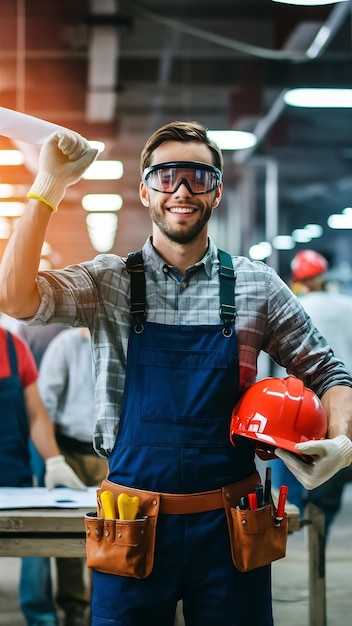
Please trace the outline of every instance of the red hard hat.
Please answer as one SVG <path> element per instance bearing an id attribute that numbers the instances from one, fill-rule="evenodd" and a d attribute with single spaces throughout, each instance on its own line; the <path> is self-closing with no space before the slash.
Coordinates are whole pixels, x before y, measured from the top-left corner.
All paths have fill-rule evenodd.
<path id="1" fill-rule="evenodd" d="M 314 277 L 327 271 L 328 267 L 328 262 L 322 255 L 312 250 L 306 249 L 308 250 L 303 250 L 297 253 L 291 262 L 292 281 L 299 281 Z"/>
<path id="2" fill-rule="evenodd" d="M 311 440 L 325 439 L 327 432 L 327 417 L 323 407 L 317 395 L 305 386 L 301 380 L 292 376 L 283 379 L 279 378 L 267 378 L 253 384 L 243 395 L 234 408 L 231 419 L 230 432 L 231 442 L 234 435 L 244 436 L 252 440 L 259 451 L 272 452 L 277 447 L 296 453 L 295 444 Z"/>

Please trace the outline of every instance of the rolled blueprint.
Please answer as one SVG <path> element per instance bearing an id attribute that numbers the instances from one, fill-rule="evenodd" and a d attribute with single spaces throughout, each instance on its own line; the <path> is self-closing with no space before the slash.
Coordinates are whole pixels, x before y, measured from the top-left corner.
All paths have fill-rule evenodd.
<path id="1" fill-rule="evenodd" d="M 2 107 L 0 107 L 0 135 L 10 138 L 14 140 L 30 144 L 36 146 L 41 146 L 49 135 L 58 130 L 66 130 L 65 127 L 13 110 Z"/>

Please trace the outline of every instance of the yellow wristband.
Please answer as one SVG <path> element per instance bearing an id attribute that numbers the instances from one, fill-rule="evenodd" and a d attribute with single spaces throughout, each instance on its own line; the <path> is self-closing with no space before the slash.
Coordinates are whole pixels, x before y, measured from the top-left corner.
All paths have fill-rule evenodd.
<path id="1" fill-rule="evenodd" d="M 29 192 L 27 195 L 28 200 L 29 199 L 33 198 L 38 200 L 44 203 L 52 209 L 52 212 L 56 212 L 58 208 L 53 205 L 47 200 L 41 196 L 38 195 L 34 193 Z"/>

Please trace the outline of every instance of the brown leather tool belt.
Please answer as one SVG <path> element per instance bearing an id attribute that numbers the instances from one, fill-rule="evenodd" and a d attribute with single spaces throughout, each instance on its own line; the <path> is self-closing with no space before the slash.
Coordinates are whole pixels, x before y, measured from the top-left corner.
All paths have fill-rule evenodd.
<path id="1" fill-rule="evenodd" d="M 145 504 L 149 503 L 148 509 L 153 508 L 153 504 L 159 505 L 159 514 L 187 514 L 200 513 L 229 507 L 227 506 L 236 507 L 239 503 L 240 497 L 245 495 L 254 490 L 255 486 L 260 483 L 260 477 L 257 471 L 245 479 L 216 490 L 187 494 L 162 493 L 136 489 L 116 484 L 106 479 L 102 482 L 100 492 L 104 490 L 109 490 L 117 494 L 122 492 L 131 497 L 134 496 L 139 496 L 139 501 Z"/>
<path id="2" fill-rule="evenodd" d="M 141 579 L 146 578 L 153 570 L 158 514 L 192 514 L 224 509 L 226 515 L 231 546 L 233 542 L 234 534 L 232 518 L 232 512 L 236 511 L 241 497 L 253 491 L 260 480 L 259 472 L 255 472 L 245 479 L 216 490 L 190 494 L 163 493 L 132 488 L 104 479 L 97 491 L 97 512 L 85 514 L 87 566 L 102 572 Z M 139 503 L 137 517 L 130 520 L 115 518 L 104 518 L 101 495 L 105 491 L 112 491 L 114 503 L 120 494 L 125 494 L 131 498 L 137 496 Z"/>

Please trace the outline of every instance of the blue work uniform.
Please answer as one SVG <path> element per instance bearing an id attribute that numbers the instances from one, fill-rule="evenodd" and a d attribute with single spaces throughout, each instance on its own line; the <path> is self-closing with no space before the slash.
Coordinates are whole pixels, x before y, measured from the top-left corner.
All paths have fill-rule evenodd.
<path id="1" fill-rule="evenodd" d="M 0 404 L 1 408 L 0 431 L 1 452 L 0 457 L 0 486 L 13 487 L 30 487 L 33 483 L 30 461 L 29 444 L 29 430 L 24 397 L 23 386 L 18 372 L 17 357 L 14 343 L 11 333 L 7 331 L 7 339 L 9 360 L 11 373 L 10 377 L 0 379 Z"/>
<path id="2" fill-rule="evenodd" d="M 229 437 L 229 425 L 232 409 L 239 396 L 239 374 L 237 341 L 234 324 L 224 330 L 224 325 L 168 325 L 145 321 L 130 328 L 123 409 L 116 442 L 109 460 L 109 480 L 118 484 L 145 490 L 187 494 L 217 489 L 248 477 L 255 472 L 254 452 L 250 443 L 243 438 L 232 447 Z M 92 626 L 140 626 L 151 623 L 160 626 L 173 626 L 177 601 L 182 598 L 186 626 L 272 626 L 270 565 L 241 574 L 232 562 L 228 528 L 224 509 L 206 512 L 178 515 L 160 513 L 157 524 L 154 566 L 151 574 L 143 580 L 93 571 Z"/>

